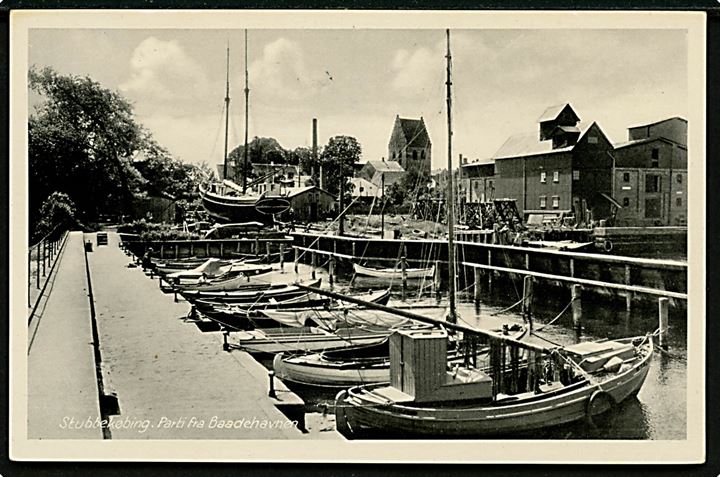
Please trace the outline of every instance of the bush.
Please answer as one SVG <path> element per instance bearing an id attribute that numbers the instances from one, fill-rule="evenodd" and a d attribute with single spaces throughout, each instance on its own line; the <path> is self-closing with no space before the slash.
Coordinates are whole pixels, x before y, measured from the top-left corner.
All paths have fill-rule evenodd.
<path id="1" fill-rule="evenodd" d="M 118 227 L 118 233 L 125 233 L 138 235 L 141 241 L 156 241 L 179 240 L 190 240 L 200 238 L 197 234 L 171 228 L 169 224 L 147 222 L 144 218 L 127 224 L 123 224 Z"/>
<path id="2" fill-rule="evenodd" d="M 77 224 L 76 215 L 76 209 L 75 205 L 68 195 L 62 192 L 56 191 L 46 198 L 40 209 L 40 220 L 35 226 L 33 237 L 33 241 L 39 240 L 61 224 L 70 227 Z"/>

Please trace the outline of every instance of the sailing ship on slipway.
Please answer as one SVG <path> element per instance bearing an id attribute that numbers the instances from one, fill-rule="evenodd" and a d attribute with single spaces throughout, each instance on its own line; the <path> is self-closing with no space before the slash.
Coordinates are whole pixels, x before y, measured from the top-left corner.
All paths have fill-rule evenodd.
<path id="1" fill-rule="evenodd" d="M 247 179 L 248 163 L 248 128 L 249 106 L 249 79 L 247 65 L 247 31 L 245 31 L 245 127 L 243 169 L 243 182 L 241 186 L 228 179 L 228 134 L 230 101 L 229 60 L 230 54 L 228 45 L 227 52 L 225 109 L 225 133 L 223 177 L 222 181 L 199 186 L 199 193 L 204 209 L 216 220 L 235 223 L 256 221 L 265 224 L 272 223 L 274 215 L 285 212 L 291 206 L 285 197 L 278 196 L 260 195 L 249 192 Z M 261 180 L 268 179 L 264 176 Z"/>
<path id="2" fill-rule="evenodd" d="M 654 349 L 652 335 L 607 341 L 589 342 L 562 347 L 547 348 L 513 338 L 449 322 L 439 329 L 399 330 L 390 337 L 390 382 L 358 386 L 339 392 L 335 401 L 337 429 L 349 438 L 370 434 L 397 435 L 404 437 L 466 437 L 515 435 L 594 417 L 639 392 L 647 375 Z M 447 353 L 448 333 L 445 329 L 454 329 L 484 341 L 489 345 L 487 366 L 464 365 L 448 370 Z M 450 49 L 450 31 L 447 30 L 448 187 L 452 190 L 451 54 Z M 448 193 L 449 261 L 451 281 L 451 304 L 454 280 L 452 193 Z"/>

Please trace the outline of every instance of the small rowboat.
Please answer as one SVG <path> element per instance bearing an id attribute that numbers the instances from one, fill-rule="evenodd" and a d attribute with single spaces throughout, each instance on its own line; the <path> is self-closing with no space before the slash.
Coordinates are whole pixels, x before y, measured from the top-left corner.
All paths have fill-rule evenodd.
<path id="1" fill-rule="evenodd" d="M 226 303 L 258 303 L 263 301 L 267 301 L 273 298 L 277 300 L 283 300 L 299 296 L 307 292 L 293 285 L 283 284 L 275 284 L 249 283 L 245 282 L 240 284 L 236 289 L 219 291 L 194 290 L 182 291 L 182 295 L 189 301 L 193 302 L 202 299 L 211 300 L 216 302 L 220 301 Z M 320 285 L 321 279 L 305 283 L 309 286 L 316 287 Z"/>
<path id="2" fill-rule="evenodd" d="M 323 350 L 383 342 L 393 331 L 383 328 L 344 328 L 333 333 L 314 327 L 304 327 L 302 328 L 289 328 L 259 329 L 247 332 L 241 332 L 236 335 L 238 339 L 236 346 L 251 353 L 264 354 L 274 354 L 282 352 L 297 353 L 317 352 Z"/>
<path id="3" fill-rule="evenodd" d="M 386 383 L 390 381 L 390 353 L 389 340 L 377 344 L 352 347 L 299 356 L 287 356 L 283 354 L 276 355 L 273 362 L 273 366 L 277 377 L 283 380 L 309 386 L 326 387 L 346 387 L 377 383 Z M 463 354 L 456 348 L 448 351 L 448 367 L 465 358 Z M 513 335 L 515 339 L 521 339 L 527 329 L 521 326 L 516 326 Z M 488 353 L 489 347 L 484 347 L 475 352 L 476 358 Z M 500 335 L 500 330 L 494 331 Z"/>
<path id="4" fill-rule="evenodd" d="M 397 279 L 399 280 L 403 278 L 403 271 L 399 268 L 388 268 L 380 269 L 365 267 L 357 264 L 353 264 L 355 275 L 360 276 L 388 279 Z M 434 275 L 434 266 L 427 268 L 405 268 L 405 275 L 407 279 L 431 279 Z"/>
<path id="5" fill-rule="evenodd" d="M 222 275 L 217 278 L 208 280 L 204 282 L 199 282 L 183 284 L 174 284 L 172 288 L 177 291 L 191 291 L 189 290 L 214 292 L 212 291 L 236 290 L 241 286 L 247 284 L 250 276 L 254 276 L 270 272 L 273 268 L 268 265 L 244 264 L 240 265 L 235 265 L 224 275 Z"/>

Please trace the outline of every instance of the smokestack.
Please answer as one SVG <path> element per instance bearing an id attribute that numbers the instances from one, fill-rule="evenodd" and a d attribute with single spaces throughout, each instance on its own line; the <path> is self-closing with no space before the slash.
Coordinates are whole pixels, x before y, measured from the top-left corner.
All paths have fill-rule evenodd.
<path id="1" fill-rule="evenodd" d="M 318 161 L 317 146 L 317 118 L 313 118 L 312 122 L 313 124 L 313 128 L 312 132 L 313 136 L 312 157 L 313 156 L 311 176 L 315 179 L 315 165 Z M 320 177 L 319 180 L 320 188 L 322 188 L 322 166 L 320 165 L 319 169 L 320 169 L 319 173 Z"/>

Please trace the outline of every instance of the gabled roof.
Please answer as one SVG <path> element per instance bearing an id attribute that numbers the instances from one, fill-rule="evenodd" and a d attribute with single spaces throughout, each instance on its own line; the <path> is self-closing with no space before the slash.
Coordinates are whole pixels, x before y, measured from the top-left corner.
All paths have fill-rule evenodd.
<path id="1" fill-rule="evenodd" d="M 401 130 L 406 141 L 408 147 L 419 147 L 424 148 L 431 144 L 431 142 L 426 127 L 422 118 L 416 119 L 400 118 L 398 115 L 397 120 L 399 121 Z"/>
<path id="2" fill-rule="evenodd" d="M 537 122 L 541 123 L 542 122 L 555 120 L 566 108 L 570 108 L 571 112 L 575 117 L 578 122 L 580 119 L 574 111 L 569 103 L 563 103 L 549 107 L 545 110 L 537 121 Z"/>
<path id="3" fill-rule="evenodd" d="M 404 172 L 404 170 L 400 163 L 396 161 L 370 160 L 366 163 L 370 165 L 378 172 Z"/>
<path id="4" fill-rule="evenodd" d="M 688 122 L 687 120 L 679 116 L 674 116 L 676 117 L 672 117 L 645 124 L 640 124 L 632 126 L 629 126 L 628 129 L 633 129 L 651 126 L 653 126 L 666 122 L 673 120 L 678 120 L 682 121 L 686 123 Z"/>
<path id="5" fill-rule="evenodd" d="M 510 158 L 527 156 L 545 154 L 550 154 L 573 151 L 574 145 L 561 148 L 553 149 L 551 140 L 540 141 L 536 132 L 513 135 L 509 137 L 496 153 L 494 159 Z M 577 141 L 587 132 L 594 123 L 580 123 L 578 128 L 580 131 L 580 136 Z"/>
<path id="6" fill-rule="evenodd" d="M 313 189 L 316 189 L 327 194 L 332 196 L 332 194 L 314 185 L 309 185 L 311 186 L 306 186 L 294 188 L 290 188 L 286 189 L 286 195 L 291 198 Z"/>
<path id="7" fill-rule="evenodd" d="M 637 145 L 649 143 L 653 142 L 658 141 L 664 142 L 672 145 L 676 145 L 682 148 L 687 148 L 683 145 L 675 142 L 669 139 L 662 137 L 651 137 L 649 138 L 645 138 L 618 143 L 613 145 L 613 149 L 620 149 Z"/>

